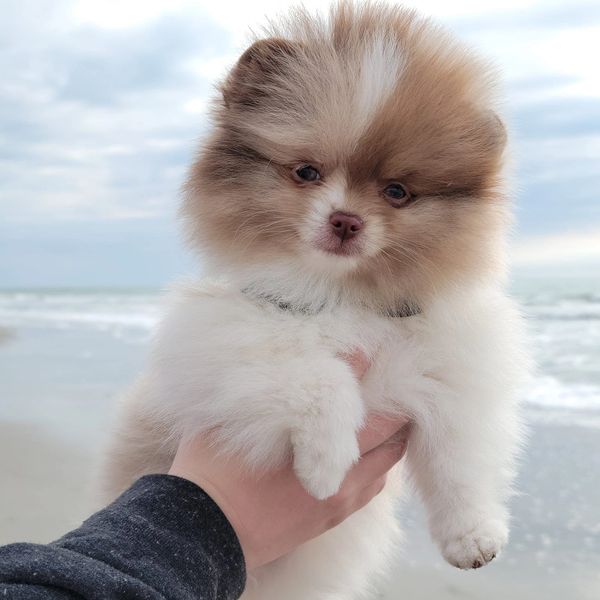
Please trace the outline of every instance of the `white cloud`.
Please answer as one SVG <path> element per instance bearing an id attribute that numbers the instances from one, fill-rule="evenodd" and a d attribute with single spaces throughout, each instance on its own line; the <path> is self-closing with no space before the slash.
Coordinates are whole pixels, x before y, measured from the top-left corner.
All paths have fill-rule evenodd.
<path id="1" fill-rule="evenodd" d="M 101 28 L 117 30 L 143 26 L 170 13 L 191 9 L 195 5 L 202 8 L 203 2 L 191 2 L 187 0 L 106 0 L 102 1 L 94 0 L 77 0 L 71 4 L 71 10 L 70 14 L 73 24 L 77 26 L 86 25 Z"/>
<path id="2" fill-rule="evenodd" d="M 600 98 L 600 70 L 598 66 L 598 56 L 600 56 L 600 26 L 595 26 L 572 28 L 555 32 L 530 49 L 538 65 L 545 65 L 545 70 L 559 76 L 564 75 L 573 79 L 575 83 L 565 86 L 563 95 L 574 97 L 586 96 Z"/>

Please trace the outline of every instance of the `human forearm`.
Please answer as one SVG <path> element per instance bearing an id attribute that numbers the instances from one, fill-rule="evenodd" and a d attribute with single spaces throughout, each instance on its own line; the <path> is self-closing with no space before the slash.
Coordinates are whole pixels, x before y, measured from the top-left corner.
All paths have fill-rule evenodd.
<path id="1" fill-rule="evenodd" d="M 140 598 L 155 599 L 233 600 L 240 596 L 245 584 L 244 558 L 235 533 L 217 505 L 196 485 L 181 478 L 164 475 L 152 475 L 142 478 L 112 504 L 91 517 L 79 528 L 48 545 L 14 544 L 0 548 L 0 597 L 4 593 L 7 598 L 57 598 L 115 599 Z"/>

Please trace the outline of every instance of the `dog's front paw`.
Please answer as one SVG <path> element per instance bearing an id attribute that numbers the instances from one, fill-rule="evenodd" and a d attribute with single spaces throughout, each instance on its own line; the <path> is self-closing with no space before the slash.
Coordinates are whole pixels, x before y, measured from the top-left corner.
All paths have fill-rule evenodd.
<path id="1" fill-rule="evenodd" d="M 294 456 L 294 471 L 305 489 L 315 498 L 323 500 L 337 493 L 348 471 L 359 458 L 360 454 L 355 432 L 352 430 L 333 438 L 319 439 L 313 435 L 305 433 L 297 433 L 293 436 Z"/>
<path id="2" fill-rule="evenodd" d="M 461 569 L 477 569 L 487 564 L 497 557 L 508 540 L 508 528 L 499 520 L 490 520 L 480 524 L 473 529 L 445 539 L 440 543 L 442 554 L 449 563 Z"/>

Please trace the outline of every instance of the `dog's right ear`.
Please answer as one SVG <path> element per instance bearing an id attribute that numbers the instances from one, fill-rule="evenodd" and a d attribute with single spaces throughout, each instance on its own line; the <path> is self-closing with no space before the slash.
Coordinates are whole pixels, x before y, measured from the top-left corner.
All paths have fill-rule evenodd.
<path id="1" fill-rule="evenodd" d="M 222 92 L 225 105 L 229 109 L 232 105 L 255 106 L 267 95 L 269 85 L 277 76 L 286 74 L 291 59 L 297 56 L 299 49 L 291 42 L 281 38 L 268 38 L 256 42 L 245 51 L 231 71 L 222 86 Z"/>

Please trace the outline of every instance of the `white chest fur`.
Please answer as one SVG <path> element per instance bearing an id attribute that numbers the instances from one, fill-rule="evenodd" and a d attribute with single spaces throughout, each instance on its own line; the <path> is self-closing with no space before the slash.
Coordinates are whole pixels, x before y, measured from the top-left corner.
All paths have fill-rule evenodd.
<path id="1" fill-rule="evenodd" d="M 165 436 L 162 443 L 209 429 L 225 452 L 242 453 L 250 468 L 269 468 L 293 456 L 296 473 L 308 492 L 322 499 L 336 492 L 347 471 L 359 457 L 356 434 L 369 412 L 406 413 L 414 420 L 407 462 L 429 512 L 431 532 L 448 561 L 466 569 L 489 562 L 507 540 L 507 503 L 514 474 L 515 460 L 522 436 L 517 391 L 528 370 L 520 317 L 509 299 L 497 287 L 477 288 L 440 298 L 412 317 L 388 318 L 372 311 L 348 307 L 324 310 L 312 314 L 282 310 L 268 302 L 258 302 L 241 293 L 238 287 L 206 281 L 182 286 L 173 293 L 169 310 L 159 329 L 146 372 L 128 401 L 131 408 L 125 429 L 127 439 L 148 437 L 145 431 L 132 432 L 142 422 L 151 424 L 152 435 Z M 359 348 L 372 359 L 371 367 L 360 384 L 341 356 Z M 114 455 L 131 454 L 130 474 L 139 474 L 148 454 L 137 441 L 137 456 L 124 441 Z M 170 449 L 163 459 L 168 464 Z M 388 504 L 385 513 L 392 519 Z"/>

